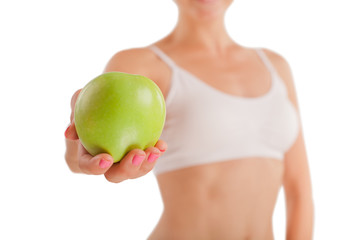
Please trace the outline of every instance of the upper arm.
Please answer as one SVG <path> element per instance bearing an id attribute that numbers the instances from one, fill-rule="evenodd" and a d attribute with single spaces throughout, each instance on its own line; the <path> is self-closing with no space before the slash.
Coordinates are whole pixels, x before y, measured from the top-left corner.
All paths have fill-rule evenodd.
<path id="1" fill-rule="evenodd" d="M 296 140 L 289 150 L 285 153 L 284 160 L 284 178 L 283 180 L 285 193 L 288 197 L 292 196 L 297 197 L 307 195 L 311 195 L 311 186 L 310 173 L 303 134 L 301 121 L 299 116 L 300 130 Z M 266 52 L 281 78 L 284 82 L 287 88 L 289 100 L 291 101 L 297 111 L 300 117 L 299 108 L 295 86 L 292 75 L 290 67 L 286 60 L 281 56 L 273 52 L 267 50 Z"/>
<path id="2" fill-rule="evenodd" d="M 117 52 L 109 61 L 105 67 L 104 72 L 123 72 L 131 74 L 138 74 L 146 77 L 154 81 L 158 86 L 162 92 L 164 96 L 166 96 L 170 83 L 170 77 L 171 73 L 164 63 L 156 57 L 156 56 L 151 50 L 144 48 L 135 48 Z"/>
<path id="3" fill-rule="evenodd" d="M 108 62 L 104 70 L 104 72 L 111 72 L 115 71 L 120 72 L 124 72 L 132 74 L 140 74 L 145 75 L 146 71 L 146 67 L 144 56 L 146 53 L 144 50 L 140 49 L 126 49 L 128 50 L 123 50 L 118 52 L 112 56 L 110 60 Z"/>

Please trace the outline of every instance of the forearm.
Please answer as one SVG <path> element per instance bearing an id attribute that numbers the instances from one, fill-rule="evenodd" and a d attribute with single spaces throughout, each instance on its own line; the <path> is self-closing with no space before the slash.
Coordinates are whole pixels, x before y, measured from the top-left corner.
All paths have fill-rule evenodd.
<path id="1" fill-rule="evenodd" d="M 287 217 L 286 240 L 311 240 L 313 236 L 314 212 L 314 208 L 312 198 L 311 196 L 304 196 L 300 197 L 293 197 L 287 200 Z"/>

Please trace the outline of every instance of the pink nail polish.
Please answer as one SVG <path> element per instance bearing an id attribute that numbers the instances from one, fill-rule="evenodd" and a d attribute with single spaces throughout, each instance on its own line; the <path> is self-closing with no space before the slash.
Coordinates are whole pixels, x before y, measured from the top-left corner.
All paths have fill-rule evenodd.
<path id="1" fill-rule="evenodd" d="M 144 160 L 145 156 L 135 155 L 132 161 L 132 164 L 136 166 L 137 166 Z"/>
<path id="2" fill-rule="evenodd" d="M 67 134 L 68 131 L 71 125 L 69 125 L 65 131 L 64 134 L 66 139 L 68 137 Z"/>
<path id="3" fill-rule="evenodd" d="M 111 164 L 111 162 L 103 159 L 101 159 L 99 163 L 100 168 L 104 168 L 102 169 L 109 167 Z"/>
<path id="4" fill-rule="evenodd" d="M 148 158 L 148 162 L 151 163 L 155 161 L 159 156 L 159 155 L 151 153 Z"/>

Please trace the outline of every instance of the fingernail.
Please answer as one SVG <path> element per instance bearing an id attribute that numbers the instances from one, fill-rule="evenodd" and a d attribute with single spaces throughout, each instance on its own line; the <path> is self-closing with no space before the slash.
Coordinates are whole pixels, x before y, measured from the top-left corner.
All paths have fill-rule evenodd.
<path id="1" fill-rule="evenodd" d="M 101 159 L 99 163 L 100 168 L 104 168 L 102 169 L 107 168 L 111 165 L 111 162 L 107 160 Z"/>
<path id="2" fill-rule="evenodd" d="M 158 149 L 162 152 L 165 152 L 165 149 Z"/>
<path id="3" fill-rule="evenodd" d="M 67 133 L 71 125 L 72 124 L 70 124 L 65 131 L 64 135 L 65 135 L 66 138 L 68 138 Z"/>
<path id="4" fill-rule="evenodd" d="M 160 156 L 157 154 L 155 154 L 151 153 L 148 158 L 148 162 L 152 163 L 153 162 Z"/>
<path id="5" fill-rule="evenodd" d="M 135 155 L 132 161 L 132 164 L 136 166 L 138 165 L 144 160 L 145 156 L 139 155 Z"/>

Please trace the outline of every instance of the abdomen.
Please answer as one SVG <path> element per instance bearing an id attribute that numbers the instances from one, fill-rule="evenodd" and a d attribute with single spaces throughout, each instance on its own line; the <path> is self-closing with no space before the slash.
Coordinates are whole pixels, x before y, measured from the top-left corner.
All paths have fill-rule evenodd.
<path id="1" fill-rule="evenodd" d="M 283 167 L 282 161 L 263 158 L 248 158 L 196 166 L 165 173 L 157 176 L 164 203 L 164 214 L 153 234 L 170 232 L 172 237 L 177 233 L 187 239 L 197 239 L 201 238 L 208 239 L 272 239 L 272 225 L 271 220 L 278 193 L 282 183 Z"/>

